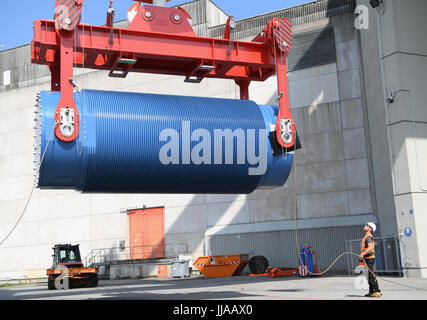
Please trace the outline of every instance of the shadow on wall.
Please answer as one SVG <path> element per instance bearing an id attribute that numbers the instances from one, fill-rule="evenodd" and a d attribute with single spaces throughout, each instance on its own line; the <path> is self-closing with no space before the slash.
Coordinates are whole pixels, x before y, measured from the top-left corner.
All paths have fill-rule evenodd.
<path id="1" fill-rule="evenodd" d="M 293 43 L 293 47 L 287 59 L 288 67 L 288 72 L 299 70 L 335 62 L 336 60 L 336 56 L 334 36 L 334 30 L 332 26 L 327 26 L 320 31 L 312 31 L 301 33 L 299 37 L 296 37 Z"/>
<path id="2" fill-rule="evenodd" d="M 206 249 L 204 246 L 205 232 L 208 227 L 219 223 L 231 209 L 236 199 L 243 195 L 222 195 L 200 194 L 196 194 L 190 203 L 183 207 L 178 208 L 177 210 L 182 210 L 176 217 L 171 224 L 165 226 L 165 238 L 167 243 L 187 243 L 189 252 L 200 256 L 207 254 Z M 228 223 L 232 224 L 242 220 L 242 209 L 233 212 L 233 218 L 227 217 Z M 170 216 L 168 212 L 177 209 L 165 207 L 165 214 Z"/>
<path id="3" fill-rule="evenodd" d="M 269 191 L 263 191 L 259 190 L 247 196 L 237 195 L 195 195 L 190 203 L 186 205 L 169 226 L 165 226 L 166 232 L 165 243 L 180 243 L 189 242 L 189 251 L 208 254 L 209 248 L 204 248 L 205 230 L 210 227 L 218 224 L 224 226 L 244 223 L 292 219 L 294 212 L 290 207 L 293 203 L 288 191 L 293 184 L 293 169 L 288 180 L 284 187 Z M 319 32 L 309 34 L 300 41 L 296 41 L 288 59 L 289 71 L 307 68 L 336 61 L 334 31 L 332 27 L 328 27 Z M 328 4 L 326 16 L 333 16 L 338 7 L 343 3 L 348 1 L 330 0 Z M 277 105 L 276 95 L 272 95 L 266 104 Z M 165 207 L 166 216 L 172 208 Z"/>
<path id="4" fill-rule="evenodd" d="M 284 187 L 269 191 L 258 190 L 247 196 L 235 195 L 220 196 L 216 195 L 196 195 L 191 202 L 183 210 L 169 227 L 166 233 L 167 242 L 175 242 L 180 243 L 186 238 L 191 238 L 190 252 L 194 251 L 202 253 L 200 249 L 203 245 L 203 254 L 212 254 L 212 248 L 205 248 L 205 238 L 204 233 L 206 229 L 218 225 L 224 228 L 228 226 L 243 223 L 292 219 L 294 215 L 293 204 L 295 200 L 290 199 L 288 191 L 292 190 L 294 169 Z M 336 62 L 335 40 L 333 27 L 329 26 L 320 31 L 304 33 L 302 37 L 298 37 L 288 58 L 288 72 Z M 345 3 L 350 5 L 354 1 L 330 0 L 327 4 L 326 17 L 335 16 L 340 7 Z M 277 94 L 273 94 L 268 100 L 266 104 L 277 105 Z M 323 91 L 319 91 L 318 98 L 322 96 Z M 212 198 L 217 198 L 219 202 L 211 201 Z M 287 200 L 288 204 L 282 203 L 283 199 Z M 320 101 L 314 100 L 312 104 L 316 104 Z M 315 112 L 311 112 L 309 116 L 314 116 Z M 200 213 L 204 218 L 196 217 Z M 275 214 L 271 214 L 270 210 L 274 210 Z M 188 224 L 193 221 L 192 227 Z M 293 206 L 290 209 L 289 203 Z M 263 254 L 258 252 L 254 254 Z"/>
<path id="5" fill-rule="evenodd" d="M 207 242 L 205 232 L 213 226 L 225 232 L 229 226 L 237 226 L 243 224 L 270 221 L 288 220 L 293 218 L 295 200 L 293 193 L 293 169 L 287 182 L 283 187 L 272 190 L 257 190 L 248 195 L 196 195 L 187 206 L 180 208 L 182 210 L 171 224 L 172 225 L 166 226 L 166 243 L 178 243 L 189 242 L 189 250 L 195 256 L 220 254 L 233 254 L 246 253 L 254 255 L 264 254 L 255 246 L 251 247 L 249 243 L 246 244 L 242 243 L 239 247 L 245 248 L 246 252 L 234 252 L 232 246 L 219 248 L 211 248 Z M 169 209 L 165 207 L 166 215 Z"/>
<path id="6" fill-rule="evenodd" d="M 320 30 L 299 33 L 298 36 L 293 38 L 293 46 L 288 58 L 288 71 L 293 71 L 316 66 L 335 62 L 336 60 L 335 40 L 334 33 L 335 31 L 332 25 L 335 21 L 332 20 L 329 26 L 327 26 Z M 319 19 L 328 18 L 341 19 L 342 12 L 354 12 L 356 5 L 356 0 L 330 0 L 325 3 L 325 15 L 319 15 Z M 339 37 L 343 37 L 340 33 Z M 292 19 L 295 17 L 289 17 Z"/>

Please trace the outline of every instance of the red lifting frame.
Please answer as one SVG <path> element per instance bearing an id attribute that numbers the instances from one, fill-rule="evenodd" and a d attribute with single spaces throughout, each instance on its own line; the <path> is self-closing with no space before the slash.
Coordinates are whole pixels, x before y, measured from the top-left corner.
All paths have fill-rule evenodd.
<path id="1" fill-rule="evenodd" d="M 251 42 L 229 40 L 231 18 L 227 22 L 224 38 L 215 38 L 199 37 L 195 34 L 188 19 L 192 18 L 181 8 L 170 8 L 147 5 L 132 7 L 137 13 L 127 29 L 114 28 L 110 22 L 107 26 L 97 26 L 80 24 L 83 0 L 56 0 L 55 20 L 38 20 L 34 22 L 34 38 L 32 42 L 32 62 L 49 66 L 51 73 L 51 90 L 61 92 L 61 96 L 56 112 L 57 125 L 61 123 L 61 109 L 74 110 L 74 131 L 71 136 L 65 136 L 61 133 L 60 124 L 56 126 L 55 133 L 58 138 L 64 141 L 73 141 L 79 135 L 79 116 L 73 96 L 73 67 L 80 67 L 110 71 L 110 76 L 125 77 L 128 72 L 138 72 L 177 75 L 184 76 L 186 82 L 199 82 L 204 78 L 233 79 L 240 86 L 240 99 L 249 99 L 249 85 L 251 81 L 264 81 L 277 72 L 279 112 L 276 124 L 277 140 L 283 149 L 293 149 L 295 142 L 295 125 L 290 111 L 289 102 L 286 59 L 292 46 L 291 24 L 289 20 L 284 18 L 275 18 L 266 25 L 264 30 Z"/>

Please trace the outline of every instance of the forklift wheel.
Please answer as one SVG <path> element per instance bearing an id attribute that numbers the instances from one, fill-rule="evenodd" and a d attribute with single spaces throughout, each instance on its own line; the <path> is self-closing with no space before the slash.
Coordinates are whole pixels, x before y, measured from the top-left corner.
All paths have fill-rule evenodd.
<path id="1" fill-rule="evenodd" d="M 56 290 L 55 284 L 55 280 L 50 280 L 49 278 L 48 283 L 48 290 Z"/>
<path id="2" fill-rule="evenodd" d="M 87 282 L 87 286 L 90 287 L 96 287 L 98 284 L 98 277 L 97 275 L 93 275 Z"/>
<path id="3" fill-rule="evenodd" d="M 55 279 L 49 279 L 48 282 L 48 289 L 51 290 L 57 290 L 57 289 L 55 285 Z M 72 289 L 73 287 L 73 281 L 74 280 L 70 279 L 68 281 L 68 288 L 64 288 L 64 287 L 61 289 Z M 60 283 L 60 285 L 63 285 L 63 280 L 61 280 Z"/>

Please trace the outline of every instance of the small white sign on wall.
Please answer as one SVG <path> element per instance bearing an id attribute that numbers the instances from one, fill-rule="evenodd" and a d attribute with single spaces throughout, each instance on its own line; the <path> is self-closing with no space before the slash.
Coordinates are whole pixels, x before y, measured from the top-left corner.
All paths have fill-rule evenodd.
<path id="1" fill-rule="evenodd" d="M 10 85 L 11 81 L 11 71 L 9 70 L 3 72 L 3 85 L 5 86 Z"/>

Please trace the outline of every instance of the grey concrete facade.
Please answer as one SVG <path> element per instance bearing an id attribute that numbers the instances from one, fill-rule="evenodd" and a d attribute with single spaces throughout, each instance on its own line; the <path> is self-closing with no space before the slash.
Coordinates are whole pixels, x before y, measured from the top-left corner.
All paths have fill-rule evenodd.
<path id="1" fill-rule="evenodd" d="M 326 267 L 343 250 L 342 241 L 360 238 L 363 222 L 372 221 L 378 223 L 380 235 L 394 235 L 399 231 L 397 213 L 406 201 L 422 203 L 422 193 L 403 194 L 398 206 L 394 201 L 386 129 L 377 124 L 384 120 L 384 108 L 372 110 L 370 105 L 383 103 L 376 80 L 378 64 L 366 58 L 365 41 L 375 41 L 372 35 L 356 29 L 354 23 L 355 1 L 346 0 L 322 1 L 238 21 L 232 39 L 250 40 L 260 32 L 267 21 L 273 17 L 286 16 L 291 18 L 296 44 L 293 58 L 296 67 L 289 72 L 289 84 L 291 107 L 303 148 L 295 153 L 294 167 L 285 186 L 274 190 L 259 190 L 247 195 L 118 195 L 84 194 L 61 190 L 34 190 L 25 215 L 9 238 L 0 248 L 0 278 L 41 277 L 50 264 L 51 248 L 55 243 L 80 243 L 83 257 L 93 249 L 118 247 L 121 240 L 129 246 L 129 218 L 125 210 L 135 208 L 165 206 L 165 243 L 186 243 L 194 258 L 207 254 L 233 254 L 232 249 L 254 254 L 269 254 L 275 263 L 297 265 L 296 241 L 282 243 L 286 250 L 270 251 L 273 239 L 293 239 L 295 222 L 300 233 L 299 244 L 310 242 L 321 254 L 321 268 Z M 50 90 L 50 79 L 47 67 L 32 65 L 30 61 L 30 46 L 0 52 L 0 148 L 0 237 L 5 236 L 13 227 L 22 212 L 32 188 L 33 115 L 32 111 L 37 91 Z M 75 81 L 80 88 L 142 92 L 238 99 L 239 89 L 232 81 L 207 79 L 198 84 L 184 83 L 181 77 L 130 73 L 126 79 L 109 78 L 103 71 L 76 70 Z M 209 1 L 202 0 L 189 3 L 183 6 L 193 17 L 193 27 L 199 35 L 220 36 L 227 15 Z M 263 83 L 251 83 L 250 98 L 260 104 L 276 104 L 277 80 L 274 76 Z M 325 60 L 310 59 L 326 43 L 333 46 Z M 406 247 L 416 253 L 423 240 L 418 238 L 417 242 L 408 242 Z M 346 267 L 341 263 L 334 269 L 341 271 Z M 334 233 L 341 243 L 334 246 Z M 410 177 L 401 180 L 415 183 Z M 400 175 L 406 171 L 399 167 Z M 423 132 L 420 126 L 417 136 Z"/>
<path id="2" fill-rule="evenodd" d="M 427 10 L 427 2 L 420 0 L 399 1 L 389 0 L 376 9 L 369 9 L 369 28 L 360 31 L 363 56 L 363 70 L 365 79 L 366 101 L 368 108 L 371 148 L 373 160 L 375 186 L 378 208 L 378 217 L 384 233 L 401 235 L 401 250 L 403 267 L 407 275 L 427 277 L 426 231 L 427 221 L 424 213 L 427 199 L 426 176 L 426 157 L 427 113 L 426 109 L 427 87 L 427 44 L 424 33 L 427 27 L 427 23 L 421 14 Z M 367 1 L 358 1 L 357 5 L 370 7 Z M 392 102 L 387 100 L 391 94 L 394 98 Z"/>

